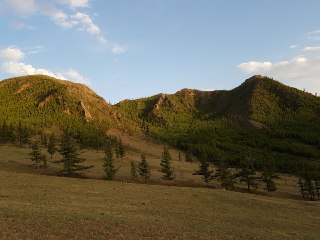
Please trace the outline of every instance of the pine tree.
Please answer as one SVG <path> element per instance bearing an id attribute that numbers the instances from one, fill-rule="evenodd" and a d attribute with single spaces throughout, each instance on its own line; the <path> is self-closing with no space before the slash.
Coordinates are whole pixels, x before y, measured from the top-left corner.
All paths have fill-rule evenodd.
<path id="1" fill-rule="evenodd" d="M 108 180 L 114 180 L 115 177 L 117 172 L 118 172 L 119 168 L 115 168 L 115 167 L 113 163 L 113 155 L 111 143 L 107 143 L 105 150 L 104 164 L 103 166 L 105 174 L 105 179 Z"/>
<path id="2" fill-rule="evenodd" d="M 118 150 L 119 156 L 121 159 L 125 157 L 125 149 L 121 139 L 120 137 L 118 144 Z"/>
<path id="3" fill-rule="evenodd" d="M 209 182 L 214 179 L 214 176 L 212 168 L 210 171 L 210 164 L 208 160 L 207 156 L 202 156 L 199 161 L 199 170 L 194 173 L 196 175 L 202 175 L 202 178 L 206 184 L 207 188 L 209 183 Z"/>
<path id="4" fill-rule="evenodd" d="M 230 169 L 227 166 L 225 162 L 221 160 L 219 163 L 217 168 L 215 177 L 221 181 L 221 187 L 227 189 L 233 189 L 234 187 L 235 179 L 235 175 L 232 174 Z"/>
<path id="5" fill-rule="evenodd" d="M 144 154 L 142 154 L 141 157 L 141 161 L 139 163 L 138 169 L 139 175 L 143 177 L 144 179 L 144 180 L 145 185 L 148 179 L 149 179 L 151 175 L 149 166 L 146 160 L 146 158 Z"/>
<path id="6" fill-rule="evenodd" d="M 162 154 L 161 163 L 160 161 L 161 170 L 160 170 L 163 174 L 162 178 L 165 180 L 170 181 L 174 179 L 175 178 L 173 168 L 172 170 L 171 164 L 171 160 L 172 160 L 171 156 L 167 147 L 164 147 L 164 150 Z"/>
<path id="7" fill-rule="evenodd" d="M 42 133 L 41 136 L 41 143 L 43 146 L 47 146 L 48 143 L 46 134 Z"/>
<path id="8" fill-rule="evenodd" d="M 299 178 L 298 185 L 299 191 L 301 194 L 303 198 L 304 199 L 305 199 L 306 191 L 305 190 L 305 186 L 304 182 L 300 176 Z"/>
<path id="9" fill-rule="evenodd" d="M 17 140 L 20 147 L 22 143 L 23 144 L 24 144 L 28 143 L 29 137 L 29 133 L 27 128 L 25 127 L 27 126 L 23 126 L 21 121 L 19 121 L 16 134 L 17 138 Z"/>
<path id="10" fill-rule="evenodd" d="M 43 168 L 47 168 L 48 167 L 48 163 L 47 158 L 45 155 L 41 155 L 41 160 L 43 164 Z"/>
<path id="11" fill-rule="evenodd" d="M 136 181 L 138 177 L 137 173 L 137 169 L 134 161 L 131 161 L 130 165 L 131 165 L 130 171 L 131 175 L 131 179 L 134 181 Z"/>
<path id="12" fill-rule="evenodd" d="M 319 180 L 315 180 L 315 187 L 316 195 L 319 201 L 320 197 L 320 181 Z"/>
<path id="13" fill-rule="evenodd" d="M 81 170 L 87 169 L 92 167 L 94 166 L 83 166 L 79 164 L 85 160 L 78 157 L 79 156 L 79 152 L 77 144 L 74 138 L 71 137 L 69 133 L 65 131 L 63 134 L 62 141 L 61 139 L 60 153 L 63 157 L 61 161 L 63 164 L 63 173 L 64 173 L 69 176 L 73 174 L 75 172 Z"/>
<path id="14" fill-rule="evenodd" d="M 38 164 L 40 164 L 41 163 L 43 159 L 41 154 L 41 150 L 40 150 L 38 141 L 35 141 L 32 145 L 32 152 L 30 153 L 31 157 L 31 162 L 32 160 L 35 164 L 36 168 L 38 168 Z"/>
<path id="15" fill-rule="evenodd" d="M 264 189 L 267 191 L 268 195 L 272 192 L 277 190 L 277 188 L 275 184 L 274 180 L 279 178 L 278 175 L 275 174 L 270 166 L 266 167 L 264 167 L 264 169 L 262 173 L 261 180 L 264 184 Z"/>
<path id="16" fill-rule="evenodd" d="M 47 150 L 51 157 L 52 160 L 54 154 L 57 150 L 56 146 L 56 142 L 54 133 L 53 132 L 50 136 L 49 141 L 47 146 Z"/>
<path id="17" fill-rule="evenodd" d="M 237 174 L 239 177 L 240 182 L 245 182 L 247 186 L 248 191 L 252 190 L 251 189 L 252 187 L 255 191 L 258 187 L 258 183 L 257 181 L 258 177 L 256 177 L 256 173 L 254 168 L 252 162 L 248 160 L 245 160 L 245 161 L 241 163 L 241 167 L 239 173 Z"/>
<path id="18" fill-rule="evenodd" d="M 193 161 L 193 157 L 192 152 L 190 149 L 188 149 L 185 156 L 185 161 L 188 162 L 192 162 Z"/>

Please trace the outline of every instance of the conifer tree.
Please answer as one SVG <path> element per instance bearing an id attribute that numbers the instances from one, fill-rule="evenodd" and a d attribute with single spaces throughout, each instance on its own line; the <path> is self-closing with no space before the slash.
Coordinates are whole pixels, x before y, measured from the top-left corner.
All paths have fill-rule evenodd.
<path id="1" fill-rule="evenodd" d="M 210 168 L 210 164 L 206 155 L 205 155 L 201 157 L 199 161 L 199 170 L 194 173 L 196 175 L 202 175 L 202 178 L 206 184 L 207 188 L 209 183 L 209 182 L 214 179 L 214 178 L 213 170 L 208 168 Z"/>
<path id="2" fill-rule="evenodd" d="M 78 158 L 79 154 L 78 146 L 74 138 L 71 137 L 69 133 L 65 131 L 61 140 L 60 153 L 63 157 L 61 161 L 63 164 L 63 173 L 64 173 L 69 176 L 73 173 L 77 171 L 87 169 L 93 167 L 91 166 L 83 166 L 79 164 L 85 160 L 85 159 Z"/>
<path id="3" fill-rule="evenodd" d="M 43 133 L 41 135 L 41 143 L 43 146 L 47 146 L 48 142 L 47 140 L 47 136 Z"/>
<path id="4" fill-rule="evenodd" d="M 190 149 L 188 149 L 185 156 L 185 161 L 188 162 L 192 162 L 193 161 L 193 157 L 192 152 Z"/>
<path id="5" fill-rule="evenodd" d="M 306 194 L 304 181 L 302 179 L 300 175 L 299 178 L 298 185 L 299 191 L 301 194 L 303 198 L 304 200 L 305 198 L 305 196 Z"/>
<path id="6" fill-rule="evenodd" d="M 258 183 L 257 181 L 258 177 L 256 177 L 256 173 L 252 163 L 250 160 L 245 160 L 241 163 L 241 166 L 240 170 L 237 175 L 239 176 L 239 178 L 240 182 L 244 182 L 247 186 L 248 191 L 249 191 L 253 188 L 255 191 L 258 187 Z"/>
<path id="7" fill-rule="evenodd" d="M 29 138 L 29 133 L 27 128 L 25 127 L 27 126 L 22 125 L 22 123 L 23 122 L 19 121 L 16 134 L 17 138 L 17 140 L 20 147 L 22 143 L 23 144 L 26 144 L 28 142 Z"/>
<path id="8" fill-rule="evenodd" d="M 50 155 L 50 156 L 52 160 L 54 154 L 57 150 L 56 145 L 56 141 L 54 133 L 53 132 L 50 136 L 49 141 L 47 146 L 47 150 Z"/>
<path id="9" fill-rule="evenodd" d="M 171 156 L 167 147 L 164 147 L 164 150 L 162 154 L 161 163 L 160 161 L 161 170 L 160 170 L 163 174 L 162 178 L 165 180 L 170 181 L 174 179 L 175 178 L 173 168 L 172 170 L 171 164 L 171 160 L 172 160 Z"/>
<path id="10" fill-rule="evenodd" d="M 141 157 L 141 161 L 139 163 L 138 169 L 139 175 L 143 177 L 144 179 L 144 180 L 145 185 L 148 179 L 149 179 L 151 175 L 149 166 L 146 160 L 146 158 L 144 154 L 142 154 Z"/>
<path id="11" fill-rule="evenodd" d="M 279 178 L 278 175 L 275 174 L 270 166 L 265 166 L 263 172 L 262 171 L 261 181 L 265 184 L 264 189 L 267 191 L 268 195 L 272 192 L 277 190 L 277 188 L 275 184 L 274 180 Z"/>
<path id="12" fill-rule="evenodd" d="M 137 173 L 137 169 L 134 161 L 131 161 L 130 165 L 131 165 L 130 171 L 131 175 L 131 179 L 135 181 L 136 181 L 138 177 Z"/>
<path id="13" fill-rule="evenodd" d="M 320 197 L 320 181 L 319 180 L 315 180 L 315 187 L 316 195 L 319 201 Z"/>
<path id="14" fill-rule="evenodd" d="M 32 160 L 35 164 L 36 168 L 38 168 L 38 164 L 40 164 L 41 163 L 43 159 L 41 153 L 41 148 L 40 150 L 38 141 L 35 141 L 32 145 L 32 152 L 30 153 L 31 157 L 31 162 Z"/>
<path id="15" fill-rule="evenodd" d="M 118 152 L 119 156 L 121 159 L 125 157 L 125 148 L 122 142 L 121 138 L 120 137 L 118 144 Z"/>
<path id="16" fill-rule="evenodd" d="M 108 142 L 105 149 L 104 165 L 103 166 L 105 174 L 105 179 L 108 180 L 114 180 L 115 177 L 117 172 L 118 172 L 119 168 L 115 168 L 114 164 L 113 163 L 113 156 L 112 147 L 110 142 Z"/>
<path id="17" fill-rule="evenodd" d="M 47 168 L 48 167 L 48 163 L 47 158 L 45 155 L 41 155 L 42 160 L 41 158 L 43 165 L 42 164 L 43 168 Z"/>
<path id="18" fill-rule="evenodd" d="M 231 173 L 231 171 L 227 166 L 225 162 L 221 160 L 218 165 L 217 168 L 215 177 L 221 181 L 221 187 L 227 189 L 233 189 L 234 187 L 235 179 L 235 175 Z"/>

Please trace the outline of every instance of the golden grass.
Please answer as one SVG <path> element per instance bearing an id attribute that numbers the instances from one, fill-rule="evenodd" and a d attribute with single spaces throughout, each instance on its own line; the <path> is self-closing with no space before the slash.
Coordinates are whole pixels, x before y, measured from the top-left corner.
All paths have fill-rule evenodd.
<path id="1" fill-rule="evenodd" d="M 81 155 L 89 159 L 88 164 L 94 163 L 95 167 L 86 172 L 86 175 L 97 179 L 75 179 L 46 175 L 55 173 L 61 169 L 59 165 L 51 164 L 49 170 L 37 169 L 32 168 L 29 158 L 29 149 L 6 146 L 0 146 L 0 239 L 129 239 L 311 239 L 319 239 L 320 202 L 301 201 L 296 186 L 296 179 L 291 177 L 283 177 L 278 182 L 279 191 L 275 193 L 270 197 L 264 195 L 262 190 L 256 194 L 252 194 L 221 190 L 217 181 L 212 184 L 218 189 L 137 184 L 118 181 L 111 182 L 98 179 L 103 179 L 102 162 L 103 152 L 86 151 Z M 183 179 L 177 174 L 177 185 L 204 186 L 199 176 L 192 175 L 193 170 L 197 169 L 197 164 L 174 161 L 175 168 L 183 172 Z M 116 162 L 116 166 L 121 166 L 117 180 L 129 179 L 129 160 L 139 160 L 139 153 L 131 150 L 127 154 L 127 158 Z M 158 146 L 158 151 L 151 155 L 146 156 L 152 168 L 152 183 L 161 183 L 159 168 L 159 155 L 163 146 Z M 55 160 L 60 156 L 56 155 Z"/>

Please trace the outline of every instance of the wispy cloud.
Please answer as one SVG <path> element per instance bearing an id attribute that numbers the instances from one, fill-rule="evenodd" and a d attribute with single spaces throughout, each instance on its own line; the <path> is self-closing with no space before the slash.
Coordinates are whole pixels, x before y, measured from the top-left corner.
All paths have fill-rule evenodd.
<path id="1" fill-rule="evenodd" d="M 116 44 L 112 47 L 111 51 L 112 53 L 117 54 L 122 54 L 126 52 L 127 50 L 126 48 L 118 44 Z"/>
<path id="2" fill-rule="evenodd" d="M 82 30 L 94 35 L 99 35 L 101 34 L 101 30 L 93 21 L 91 17 L 87 14 L 86 14 L 78 12 L 76 14 L 71 16 L 71 20 L 72 18 L 76 24 L 77 25 L 79 30 Z"/>
<path id="3" fill-rule="evenodd" d="M 312 31 L 305 34 L 308 39 L 311 40 L 320 40 L 320 30 L 314 30 L 316 31 Z"/>
<path id="4" fill-rule="evenodd" d="M 33 67 L 31 64 L 24 63 L 23 60 L 26 54 L 20 49 L 17 47 L 13 46 L 4 49 L 0 49 L 0 70 L 6 73 L 14 76 L 31 75 L 41 74 L 61 79 L 66 80 L 70 80 L 76 82 L 84 83 L 88 84 L 90 82 L 89 79 L 83 76 L 77 71 L 71 68 L 64 72 L 60 73 L 55 73 L 47 69 Z M 37 48 L 40 49 L 42 48 Z"/>
<path id="5" fill-rule="evenodd" d="M 315 46 L 311 47 L 306 47 L 302 50 L 311 52 L 320 51 L 320 46 Z"/>
<path id="6" fill-rule="evenodd" d="M 290 45 L 289 48 L 292 49 L 299 47 L 299 44 L 292 44 L 294 45 Z"/>
<path id="7" fill-rule="evenodd" d="M 80 11 L 79 12 L 80 8 L 90 8 L 90 0 L 22 0 L 0 0 L 0 4 L 3 14 L 13 14 L 17 19 L 14 20 L 12 26 L 17 29 L 26 27 L 30 26 L 24 23 L 24 20 L 32 16 L 37 15 L 43 15 L 49 18 L 57 25 L 64 29 L 70 29 L 75 28 L 96 36 L 99 41 L 105 43 L 106 41 L 100 28 L 94 21 L 91 15 L 87 13 Z M 103 39 L 105 41 L 100 41 Z"/>

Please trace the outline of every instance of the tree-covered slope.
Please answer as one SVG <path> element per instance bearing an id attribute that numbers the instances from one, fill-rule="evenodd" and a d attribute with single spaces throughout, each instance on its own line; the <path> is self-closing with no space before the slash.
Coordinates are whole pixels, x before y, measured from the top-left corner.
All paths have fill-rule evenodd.
<path id="1" fill-rule="evenodd" d="M 44 123 L 57 123 L 65 121 L 66 119 L 75 117 L 88 122 L 93 121 L 105 121 L 107 116 L 111 116 L 112 111 L 112 107 L 106 103 L 104 99 L 100 97 L 85 85 L 78 84 L 41 75 L 35 75 L 8 79 L 0 82 L 0 88 L 1 100 L 0 98 L 1 119 L 7 119 L 9 122 L 23 119 L 25 121 Z"/>
<path id="2" fill-rule="evenodd" d="M 84 143 L 91 145 L 95 142 L 97 138 L 102 137 L 108 128 L 116 122 L 116 118 L 111 106 L 103 99 L 85 85 L 70 82 L 41 75 L 35 75 L 33 76 L 27 76 L 8 79 L 0 82 L 0 123 L 7 126 L 12 125 L 16 125 L 20 122 L 30 130 L 31 134 L 37 134 L 43 131 L 43 129 L 63 129 L 67 128 Z"/>
<path id="3" fill-rule="evenodd" d="M 223 159 L 234 165 L 238 164 L 241 159 L 250 157 L 255 159 L 257 166 L 266 161 L 274 162 L 280 170 L 286 171 L 297 167 L 301 162 L 313 164 L 319 161 L 320 155 L 320 99 L 313 95 L 284 85 L 267 77 L 254 76 L 238 87 L 230 91 L 203 91 L 184 89 L 172 95 L 163 94 L 136 100 L 125 100 L 114 106 L 121 115 L 132 119 L 143 128 L 148 135 L 154 138 L 166 141 L 171 144 L 186 150 L 190 150 L 198 156 L 209 155 L 212 161 Z"/>

